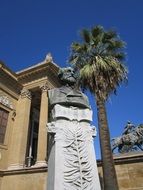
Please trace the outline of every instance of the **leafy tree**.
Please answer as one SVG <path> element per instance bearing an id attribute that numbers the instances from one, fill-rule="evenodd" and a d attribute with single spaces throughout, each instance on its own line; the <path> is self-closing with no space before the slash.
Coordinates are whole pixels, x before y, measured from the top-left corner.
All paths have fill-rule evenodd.
<path id="1" fill-rule="evenodd" d="M 92 30 L 84 29 L 81 32 L 82 42 L 76 42 L 72 43 L 71 48 L 71 52 L 70 56 L 69 61 L 75 68 L 79 73 L 79 79 L 78 84 L 84 89 L 88 89 L 94 94 L 97 107 L 97 111 L 99 132 L 100 140 L 101 152 L 101 156 L 103 163 L 103 172 L 104 186 L 105 190 L 118 190 L 118 185 L 117 180 L 111 148 L 110 141 L 110 134 L 108 126 L 107 116 L 106 111 L 106 102 L 111 93 L 116 93 L 117 87 L 123 82 L 127 81 L 127 70 L 124 64 L 123 64 L 125 56 L 124 50 L 125 44 L 119 37 L 115 31 L 111 30 L 106 31 L 102 26 L 96 26 L 90 29 Z"/>

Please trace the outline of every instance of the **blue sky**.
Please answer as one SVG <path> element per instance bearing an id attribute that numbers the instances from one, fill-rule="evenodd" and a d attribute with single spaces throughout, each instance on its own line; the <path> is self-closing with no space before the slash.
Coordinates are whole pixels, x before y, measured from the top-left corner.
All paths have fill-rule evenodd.
<path id="1" fill-rule="evenodd" d="M 14 71 L 18 71 L 22 69 L 43 61 L 47 53 L 51 52 L 55 63 L 62 67 L 67 66 L 67 62 L 71 43 L 79 40 L 79 33 L 81 29 L 90 27 L 101 24 L 106 29 L 114 28 L 118 32 L 120 36 L 127 44 L 125 51 L 127 55 L 126 63 L 129 70 L 129 74 L 128 77 L 129 81 L 127 86 L 121 86 L 118 90 L 117 96 L 111 96 L 107 104 L 108 118 L 111 136 L 112 138 L 121 134 L 128 119 L 136 125 L 143 122 L 143 94 L 142 90 L 143 76 L 142 49 L 143 49 L 143 1 L 141 0 L 86 0 L 37 0 L 15 0 L 11 1 L 5 0 L 0 0 L 0 60 L 4 61 L 8 67 Z M 92 99 L 91 104 L 93 105 L 94 115 L 94 123 L 97 127 L 96 109 Z M 98 138 L 95 142 L 97 157 L 100 158 Z"/>

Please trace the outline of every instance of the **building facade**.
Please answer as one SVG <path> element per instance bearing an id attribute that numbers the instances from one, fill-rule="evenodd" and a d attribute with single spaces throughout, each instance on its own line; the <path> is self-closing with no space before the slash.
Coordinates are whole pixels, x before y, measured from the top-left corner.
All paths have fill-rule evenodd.
<path id="1" fill-rule="evenodd" d="M 46 125 L 48 121 L 48 101 L 47 90 L 55 87 L 59 86 L 57 78 L 57 73 L 59 68 L 52 60 L 52 58 L 49 54 L 44 61 L 40 63 L 16 73 L 12 72 L 4 63 L 0 62 L 0 168 L 1 172 L 0 177 L 0 189 L 13 189 L 13 185 L 15 186 L 14 190 L 19 189 L 19 181 L 17 177 L 15 179 L 15 175 L 11 176 L 11 174 L 25 172 L 30 175 L 32 174 L 32 178 L 40 172 L 41 176 L 41 167 L 47 174 L 47 136 Z M 7 171 L 10 174 L 6 176 L 8 177 L 3 177 L 3 171 Z M 21 185 L 21 189 L 28 189 Z M 39 189 L 37 184 L 35 189 Z M 14 180 L 16 184 L 12 184 Z M 38 177 L 37 181 L 41 177 Z M 45 179 L 42 181 L 46 181 Z"/>
<path id="2" fill-rule="evenodd" d="M 48 149 L 47 147 L 48 141 L 46 126 L 48 119 L 48 99 L 47 90 L 60 86 L 57 76 L 59 68 L 52 60 L 52 58 L 49 54 L 44 61 L 31 67 L 15 73 L 8 68 L 4 63 L 0 62 L 0 190 L 46 190 L 48 173 L 47 171 Z M 116 168 L 120 190 L 128 189 L 126 190 L 139 190 L 143 189 L 142 176 L 143 178 L 143 154 L 121 157 L 115 159 Z M 98 161 L 98 167 L 102 184 L 102 178 L 101 161 Z"/>

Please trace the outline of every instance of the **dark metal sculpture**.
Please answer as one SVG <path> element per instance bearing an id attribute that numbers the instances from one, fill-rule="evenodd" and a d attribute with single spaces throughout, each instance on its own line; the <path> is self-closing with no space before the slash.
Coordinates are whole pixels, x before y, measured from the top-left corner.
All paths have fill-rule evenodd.
<path id="1" fill-rule="evenodd" d="M 79 108 L 87 108 L 91 109 L 89 103 L 87 96 L 80 91 L 81 90 L 76 87 L 77 78 L 76 74 L 73 68 L 69 67 L 65 68 L 60 69 L 58 76 L 60 80 L 63 85 L 62 87 L 53 89 L 48 91 L 49 97 L 49 103 L 51 108 L 55 105 L 57 104 L 67 106 L 75 106 Z"/>
<path id="2" fill-rule="evenodd" d="M 128 122 L 124 129 L 124 130 L 121 136 L 116 137 L 111 140 L 112 150 L 113 153 L 117 148 L 117 150 L 120 154 L 121 153 L 125 153 L 135 151 L 139 151 L 139 150 L 143 151 L 143 124 L 141 124 L 135 127 L 131 122 Z"/>

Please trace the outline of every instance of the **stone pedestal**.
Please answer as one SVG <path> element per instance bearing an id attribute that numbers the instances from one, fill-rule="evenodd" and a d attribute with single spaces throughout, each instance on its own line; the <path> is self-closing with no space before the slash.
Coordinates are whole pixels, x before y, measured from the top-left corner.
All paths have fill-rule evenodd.
<path id="1" fill-rule="evenodd" d="M 50 123 L 48 123 L 48 130 L 50 138 L 49 139 L 49 144 L 51 145 L 49 154 L 48 167 L 48 185 L 47 189 L 50 190 L 101 190 L 100 186 L 97 168 L 95 154 L 93 144 L 93 137 L 95 134 L 95 129 L 90 124 L 92 116 L 91 110 L 87 109 L 79 109 L 75 107 L 66 107 L 58 105 L 55 105 L 52 111 L 53 121 Z"/>

